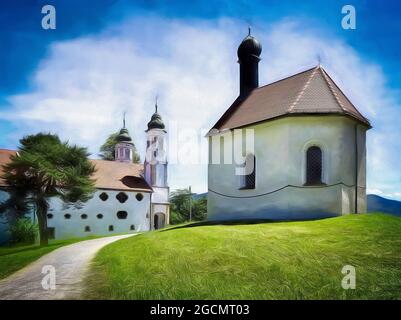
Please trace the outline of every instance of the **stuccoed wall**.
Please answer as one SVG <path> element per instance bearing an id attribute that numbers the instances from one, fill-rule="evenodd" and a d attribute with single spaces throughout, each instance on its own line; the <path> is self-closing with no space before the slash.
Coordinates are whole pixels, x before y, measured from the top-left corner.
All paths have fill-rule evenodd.
<path id="1" fill-rule="evenodd" d="M 91 200 L 84 204 L 83 208 L 78 209 L 73 207 L 65 208 L 60 200 L 52 198 L 49 213 L 53 214 L 53 218 L 48 219 L 48 227 L 54 227 L 56 239 L 70 238 L 75 237 L 83 237 L 91 235 L 107 235 L 121 233 L 148 231 L 150 227 L 150 193 L 142 192 L 143 198 L 140 202 L 136 198 L 137 192 L 123 191 L 128 197 L 125 203 L 121 203 L 116 199 L 116 195 L 121 191 L 97 190 Z M 125 211 L 129 214 L 126 219 L 117 219 L 117 211 Z M 102 201 L 98 196 L 104 192 L 108 195 L 107 201 Z M 71 219 L 65 219 L 65 214 L 71 214 Z M 82 219 L 81 214 L 86 214 L 88 219 Z M 97 218 L 97 214 L 103 214 L 103 219 Z M 114 230 L 109 232 L 109 225 L 113 226 Z M 85 231 L 86 226 L 90 226 L 90 232 Z M 130 230 L 131 225 L 135 225 L 135 230 Z"/>
<path id="2" fill-rule="evenodd" d="M 5 215 L 0 215 L 0 244 L 2 244 L 8 241 L 9 240 L 9 236 L 7 231 L 8 227 L 7 223 L 6 225 L 6 220 L 4 216 Z M 4 190 L 0 189 L 0 202 L 2 202 L 8 199 L 8 193 Z"/>
<path id="3" fill-rule="evenodd" d="M 290 187 L 274 193 L 258 197 L 248 198 L 236 198 L 219 195 L 215 192 L 236 197 L 255 196 L 273 191 L 288 185 L 304 186 L 306 174 L 306 150 L 313 145 L 319 146 L 323 152 L 323 180 L 328 186 L 342 182 L 347 185 L 353 186 L 355 182 L 355 121 L 343 116 L 312 116 L 288 117 L 248 127 L 254 129 L 255 139 L 256 171 L 256 188 L 252 190 L 239 190 L 239 177 L 235 175 L 235 164 L 210 164 L 212 152 L 218 150 L 218 144 L 212 144 L 209 136 L 208 197 L 208 218 L 213 220 L 258 218 L 286 220 L 308 219 L 325 217 L 346 214 L 354 212 L 354 187 L 339 185 L 323 188 L 294 188 Z M 366 187 L 366 159 L 365 138 L 366 128 L 360 125 L 356 128 L 359 147 L 359 186 Z M 366 188 L 359 188 L 358 197 L 358 212 L 366 212 Z M 223 160 L 223 143 L 220 152 Z"/>

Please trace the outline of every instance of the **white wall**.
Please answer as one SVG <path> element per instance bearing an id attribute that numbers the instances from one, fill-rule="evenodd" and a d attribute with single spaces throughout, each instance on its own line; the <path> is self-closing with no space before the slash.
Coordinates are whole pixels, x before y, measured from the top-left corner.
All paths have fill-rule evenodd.
<path id="1" fill-rule="evenodd" d="M 129 197 L 125 203 L 121 203 L 116 199 L 116 195 L 121 191 L 101 190 L 97 190 L 92 199 L 85 203 L 83 208 L 77 209 L 73 207 L 65 208 L 60 200 L 52 198 L 49 213 L 53 214 L 53 218 L 48 220 L 48 227 L 55 227 L 55 235 L 56 239 L 76 237 L 83 237 L 91 235 L 106 235 L 118 233 L 123 233 L 144 231 L 148 231 L 150 227 L 150 193 L 142 193 L 143 198 L 140 202 L 135 197 L 138 192 L 123 191 Z M 116 215 L 118 211 L 126 211 L 128 214 L 127 219 L 118 219 Z M 102 201 L 98 196 L 105 191 L 109 197 L 106 201 Z M 90 226 L 91 232 L 85 232 L 85 226 Z M 97 214 L 103 214 L 103 219 L 97 219 Z M 72 215 L 68 221 L 65 217 L 67 213 Z M 87 219 L 80 218 L 82 214 L 88 215 Z M 109 225 L 113 225 L 114 231 L 109 231 Z M 130 230 L 131 225 L 135 225 L 135 231 Z"/>
<path id="2" fill-rule="evenodd" d="M 8 241 L 9 240 L 8 229 L 8 224 L 5 222 L 7 221 L 4 215 L 0 215 L 0 244 L 2 244 Z M 0 190 L 0 203 L 8 199 L 8 197 L 9 197 L 7 192 L 1 189 Z"/>
<path id="3" fill-rule="evenodd" d="M 323 180 L 328 185 L 336 184 L 341 182 L 351 186 L 355 184 L 355 121 L 343 116 L 330 116 L 311 116 L 289 117 L 279 119 L 248 127 L 254 129 L 255 137 L 256 172 L 256 188 L 252 190 L 238 190 L 239 177 L 235 175 L 235 164 L 209 164 L 208 183 L 209 187 L 208 198 L 208 218 L 212 220 L 231 219 L 263 218 L 268 219 L 305 219 L 332 216 L 350 213 L 354 211 L 354 187 L 339 185 L 323 188 L 295 188 L 289 187 L 275 193 L 262 196 L 258 195 L 270 192 L 288 185 L 292 185 L 302 187 L 305 182 L 305 152 L 310 145 L 317 145 L 323 150 Z M 366 160 L 365 137 L 366 128 L 358 125 L 359 161 L 359 185 L 366 187 Z M 360 213 L 366 211 L 366 189 L 360 188 L 358 196 L 358 207 Z M 212 143 L 209 136 L 209 163 L 211 159 L 211 152 L 218 150 L 218 145 Z M 237 198 L 228 197 L 220 195 L 214 192 L 232 196 Z M 223 148 L 221 148 L 221 159 L 223 156 Z M 242 197 L 257 196 L 250 199 Z"/>

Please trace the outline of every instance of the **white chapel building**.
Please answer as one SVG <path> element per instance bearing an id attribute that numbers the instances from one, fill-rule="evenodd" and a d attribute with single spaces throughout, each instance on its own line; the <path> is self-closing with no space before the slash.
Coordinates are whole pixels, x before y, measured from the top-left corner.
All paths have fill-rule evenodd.
<path id="1" fill-rule="evenodd" d="M 260 44 L 250 33 L 242 42 L 238 49 L 238 60 L 240 67 L 240 94 L 209 132 L 207 136 L 209 145 L 208 186 L 208 219 L 213 220 L 256 219 L 291 220 L 311 219 L 366 212 L 366 131 L 371 128 L 369 121 L 360 113 L 320 65 L 284 79 L 259 87 L 258 78 L 258 65 L 262 49 Z M 235 143 L 241 143 L 237 147 L 246 159 L 245 164 L 239 164 L 234 161 L 224 161 L 225 153 L 236 149 Z M 249 129 L 253 134 L 253 145 L 245 145 L 245 139 L 233 143 L 236 131 L 245 137 L 247 133 L 238 129 Z M 238 167 L 252 167 L 244 174 L 237 175 Z"/>
<path id="2" fill-rule="evenodd" d="M 47 217 L 49 234 L 49 238 L 58 239 L 81 237 L 92 235 L 106 235 L 110 234 L 146 231 L 162 228 L 169 223 L 170 208 L 169 199 L 169 189 L 167 181 L 166 136 L 165 126 L 156 106 L 156 110 L 147 126 L 147 139 L 146 158 L 143 165 L 132 163 L 132 153 L 133 143 L 128 131 L 124 126 L 119 133 L 115 150 L 115 161 L 97 160 L 89 160 L 95 165 L 96 171 L 94 177 L 96 190 L 91 199 L 78 208 L 73 206 L 67 207 L 57 198 L 51 198 Z M 10 156 L 16 154 L 17 151 L 0 149 L 0 177 L 2 172 L 1 165 L 10 161 Z M 7 199 L 9 187 L 0 178 L 0 201 Z M 0 243 L 7 239 L 7 226 L 4 221 L 0 221 Z"/>

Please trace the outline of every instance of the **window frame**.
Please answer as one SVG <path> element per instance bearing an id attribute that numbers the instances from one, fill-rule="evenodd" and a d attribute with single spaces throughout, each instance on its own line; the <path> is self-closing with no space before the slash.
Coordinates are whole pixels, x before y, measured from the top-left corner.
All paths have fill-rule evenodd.
<path id="1" fill-rule="evenodd" d="M 246 156 L 244 164 L 242 165 L 243 169 L 246 165 L 246 163 L 250 157 L 252 157 L 254 162 L 253 171 L 253 172 L 247 175 L 240 175 L 239 178 L 239 190 L 251 190 L 256 189 L 256 155 L 253 153 L 248 153 Z M 251 178 L 254 181 L 250 181 Z"/>
<path id="2" fill-rule="evenodd" d="M 326 178 L 325 175 L 325 151 L 321 144 L 313 143 L 311 143 L 305 147 L 304 154 L 304 162 L 303 167 L 304 177 L 303 182 L 304 180 L 304 186 L 316 186 L 325 185 Z M 310 180 L 309 165 L 309 160 L 308 158 L 310 150 L 312 149 L 315 148 L 319 150 L 320 152 L 320 177 L 319 181 L 315 180 Z"/>

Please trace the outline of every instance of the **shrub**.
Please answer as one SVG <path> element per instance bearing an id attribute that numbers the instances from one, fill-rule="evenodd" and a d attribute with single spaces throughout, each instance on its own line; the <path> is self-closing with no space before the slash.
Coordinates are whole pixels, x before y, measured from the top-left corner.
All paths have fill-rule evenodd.
<path id="1" fill-rule="evenodd" d="M 34 243 L 37 237 L 38 233 L 38 228 L 37 224 L 33 223 L 30 218 L 19 218 L 10 224 L 9 229 L 10 237 L 10 241 L 14 243 L 19 243 L 30 244 Z"/>

